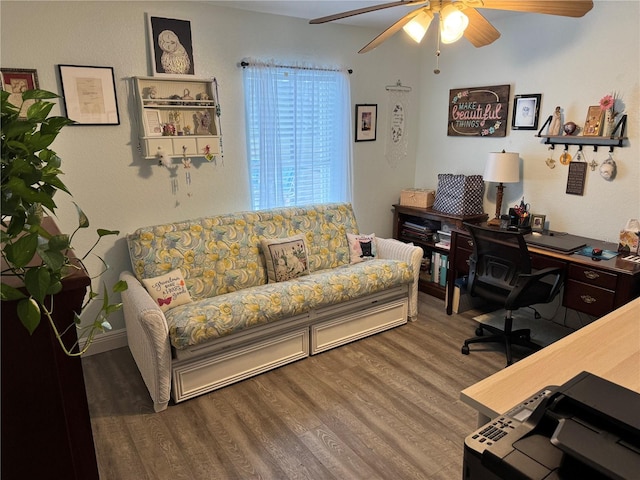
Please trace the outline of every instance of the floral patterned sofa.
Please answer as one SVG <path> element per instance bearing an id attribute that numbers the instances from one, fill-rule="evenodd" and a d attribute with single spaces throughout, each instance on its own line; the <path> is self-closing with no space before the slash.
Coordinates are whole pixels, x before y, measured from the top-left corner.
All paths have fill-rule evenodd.
<path id="1" fill-rule="evenodd" d="M 360 235 L 352 207 L 348 202 L 227 214 L 142 228 L 127 236 L 133 272 L 125 271 L 120 276 L 130 287 L 122 294 L 129 347 L 150 393 L 156 411 L 165 410 L 171 397 L 179 402 L 282 365 L 402 324 L 417 317 L 417 288 L 422 249 L 394 240 Z"/>

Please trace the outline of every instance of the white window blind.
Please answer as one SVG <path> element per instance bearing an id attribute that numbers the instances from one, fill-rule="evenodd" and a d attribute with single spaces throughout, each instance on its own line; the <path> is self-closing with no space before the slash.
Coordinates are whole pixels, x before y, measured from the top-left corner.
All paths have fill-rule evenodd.
<path id="1" fill-rule="evenodd" d="M 351 112 L 348 76 L 347 72 L 303 67 L 287 67 L 263 64 L 256 62 L 244 67 L 245 110 L 250 184 L 253 209 L 343 201 L 351 201 Z"/>

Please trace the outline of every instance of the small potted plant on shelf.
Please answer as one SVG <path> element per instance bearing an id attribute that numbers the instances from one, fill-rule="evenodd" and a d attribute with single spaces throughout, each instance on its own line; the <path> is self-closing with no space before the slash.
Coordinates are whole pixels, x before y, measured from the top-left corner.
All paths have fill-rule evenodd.
<path id="1" fill-rule="evenodd" d="M 74 122 L 66 117 L 49 116 L 54 104 L 49 100 L 59 96 L 43 90 L 31 90 L 22 93 L 22 101 L 31 103 L 25 114 L 22 108 L 9 102 L 9 92 L 1 91 L 1 240 L 2 264 L 1 301 L 14 302 L 17 317 L 31 335 L 43 320 L 47 322 L 65 353 L 70 356 L 80 356 L 88 349 L 97 333 L 111 328 L 107 316 L 121 308 L 121 303 L 110 303 L 107 287 L 103 289 L 101 307 L 90 325 L 81 326 L 80 312 L 100 296 L 88 284 L 89 292 L 82 306 L 61 330 L 54 318 L 54 298 L 63 288 L 64 280 L 79 269 L 86 270 L 83 262 L 105 235 L 118 235 L 118 231 L 98 229 L 96 241 L 88 252 L 81 256 L 74 253 L 72 245 L 73 237 L 82 229 L 89 228 L 89 220 L 77 204 L 78 226 L 71 234 L 60 233 L 49 226 L 57 208 L 54 198 L 58 190 L 71 195 L 62 180 L 61 159 L 50 147 L 62 128 Z M 63 338 L 66 328 L 77 328 L 77 340 L 71 345 L 65 345 Z M 118 282 L 112 288 L 113 293 L 126 290 L 126 283 Z M 100 259 L 104 268 L 97 276 L 102 275 L 109 267 Z"/>

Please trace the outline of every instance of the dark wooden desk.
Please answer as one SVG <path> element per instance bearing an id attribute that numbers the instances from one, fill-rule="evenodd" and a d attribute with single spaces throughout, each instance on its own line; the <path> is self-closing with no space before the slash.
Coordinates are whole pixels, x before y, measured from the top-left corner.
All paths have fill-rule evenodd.
<path id="1" fill-rule="evenodd" d="M 529 245 L 533 268 L 560 267 L 565 269 L 565 279 L 563 301 L 563 306 L 596 317 L 600 317 L 627 303 L 640 295 L 640 264 L 623 260 L 621 254 L 609 260 L 596 259 L 578 254 L 566 254 Z M 462 229 L 452 230 L 451 246 L 449 257 L 449 269 L 447 279 L 447 314 L 452 315 L 454 284 L 456 279 L 468 274 L 469 269 L 468 260 L 473 248 L 473 244 L 470 235 Z M 583 238 L 586 245 L 607 250 L 617 250 L 617 244 L 607 243 L 595 239 Z"/>

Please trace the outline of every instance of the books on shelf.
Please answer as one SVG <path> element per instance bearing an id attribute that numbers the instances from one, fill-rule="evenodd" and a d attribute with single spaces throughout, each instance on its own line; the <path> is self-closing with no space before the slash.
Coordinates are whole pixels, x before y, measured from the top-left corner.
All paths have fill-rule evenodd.
<path id="1" fill-rule="evenodd" d="M 436 283 L 444 287 L 446 284 L 447 275 L 449 266 L 448 263 L 448 255 L 433 250 L 431 256 L 431 278 L 432 282 Z"/>

